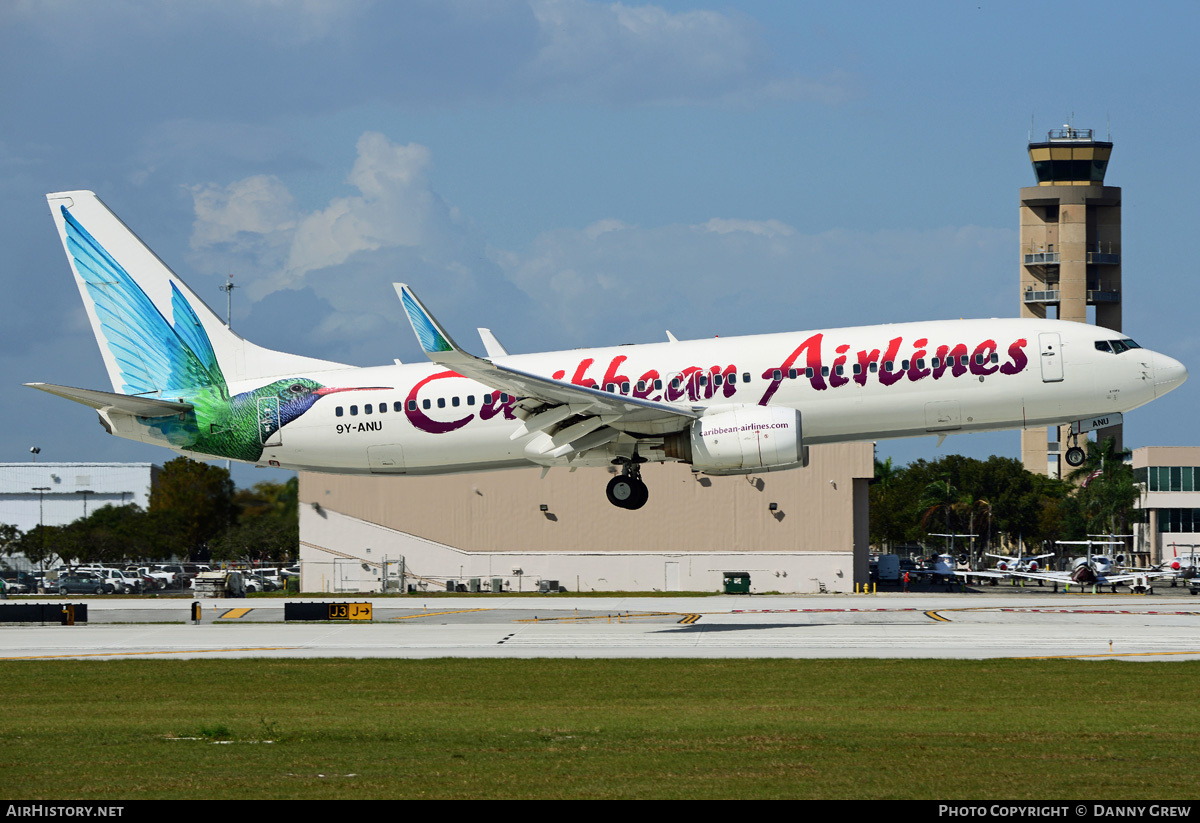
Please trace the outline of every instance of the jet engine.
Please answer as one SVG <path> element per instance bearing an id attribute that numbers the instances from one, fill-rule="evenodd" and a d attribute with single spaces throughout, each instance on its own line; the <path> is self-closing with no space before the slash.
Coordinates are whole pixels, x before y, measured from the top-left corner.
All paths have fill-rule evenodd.
<path id="1" fill-rule="evenodd" d="M 739 474 L 801 467 L 807 464 L 807 451 L 802 442 L 801 414 L 798 410 L 784 407 L 738 406 L 731 409 L 706 415 L 692 423 L 689 428 L 665 438 L 664 447 L 667 456 L 693 465 L 696 470 L 709 474 Z"/>

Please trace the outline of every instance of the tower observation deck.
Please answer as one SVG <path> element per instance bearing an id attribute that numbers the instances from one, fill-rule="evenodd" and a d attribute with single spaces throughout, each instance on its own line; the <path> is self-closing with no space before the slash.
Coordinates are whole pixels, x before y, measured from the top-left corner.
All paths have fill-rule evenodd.
<path id="1" fill-rule="evenodd" d="M 1076 322 L 1091 322 L 1119 332 L 1121 328 L 1121 188 L 1103 185 L 1113 146 L 1111 142 L 1094 140 L 1093 130 L 1067 126 L 1049 131 L 1046 140 L 1027 144 L 1037 185 L 1020 188 L 1020 317 L 1033 318 L 1053 317 Z M 1022 431 L 1022 459 L 1027 470 L 1064 477 L 1071 467 L 1060 466 L 1060 453 L 1066 450 L 1067 428 Z M 1121 425 L 1098 430 L 1096 439 L 1114 438 L 1118 450 L 1123 446 Z"/>

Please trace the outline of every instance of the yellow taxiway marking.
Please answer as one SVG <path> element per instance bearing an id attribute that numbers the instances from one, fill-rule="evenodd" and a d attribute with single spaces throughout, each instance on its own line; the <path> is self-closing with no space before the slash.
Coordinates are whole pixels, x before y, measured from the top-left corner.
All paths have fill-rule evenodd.
<path id="1" fill-rule="evenodd" d="M 261 647 L 173 650 L 122 652 L 99 652 L 72 654 L 58 654 L 0 657 L 1 660 L 65 659 L 76 658 L 150 655 L 215 653 L 232 652 L 243 652 L 277 650 L 297 650 L 304 647 L 289 646 L 291 647 Z"/>
<path id="2" fill-rule="evenodd" d="M 467 613 L 490 611 L 494 609 L 486 608 L 478 608 L 474 609 L 466 609 L 450 611 L 436 612 L 426 612 L 410 615 L 393 617 L 392 619 L 399 620 L 438 616 Z"/>
<path id="3" fill-rule="evenodd" d="M 254 609 L 250 608 L 237 608 L 235 609 L 231 609 L 220 615 L 218 619 L 235 619 L 243 617 Z"/>
<path id="4" fill-rule="evenodd" d="M 925 611 L 924 615 L 934 620 L 941 622 L 951 622 L 950 620 L 942 615 L 935 611 Z"/>

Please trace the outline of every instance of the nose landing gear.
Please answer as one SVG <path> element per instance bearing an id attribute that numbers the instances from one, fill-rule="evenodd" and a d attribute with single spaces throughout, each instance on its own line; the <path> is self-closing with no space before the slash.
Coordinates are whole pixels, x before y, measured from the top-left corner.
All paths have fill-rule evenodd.
<path id="1" fill-rule="evenodd" d="M 1077 468 L 1085 463 L 1086 453 L 1084 449 L 1078 446 L 1078 435 L 1071 435 L 1070 440 L 1071 445 L 1067 450 L 1065 454 L 1065 459 L 1068 465 L 1073 468 Z"/>
<path id="2" fill-rule="evenodd" d="M 640 471 L 640 463 L 645 460 L 636 456 L 632 459 L 617 459 L 622 466 L 622 473 L 612 478 L 607 485 L 606 492 L 609 502 L 618 507 L 635 510 L 644 506 L 648 499 L 648 486 L 641 480 Z"/>

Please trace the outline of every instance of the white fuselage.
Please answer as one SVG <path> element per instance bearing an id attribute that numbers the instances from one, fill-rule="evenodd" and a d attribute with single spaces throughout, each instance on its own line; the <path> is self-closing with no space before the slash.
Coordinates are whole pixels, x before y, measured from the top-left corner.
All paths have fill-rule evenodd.
<path id="1" fill-rule="evenodd" d="M 1099 349 L 1095 342 L 1125 337 L 1119 333 L 1090 325 L 1050 320 L 995 319 L 912 323 L 551 352 L 496 358 L 497 363 L 541 376 L 697 410 L 701 416 L 740 406 L 784 406 L 801 411 L 803 443 L 811 444 L 1044 426 L 1129 411 L 1172 389 L 1187 377 L 1181 363 L 1141 347 L 1117 354 Z M 319 372 L 306 375 L 334 388 L 385 387 L 321 397 L 306 413 L 280 429 L 263 450 L 260 465 L 331 472 L 428 474 L 568 463 L 528 447 L 540 433 L 509 439 L 521 424 L 515 399 L 436 364 L 422 363 Z M 619 426 L 649 459 L 668 459 L 659 451 L 664 431 Z M 590 455 L 576 455 L 571 465 L 602 465 L 622 446 L 616 442 Z M 231 393 L 254 389 L 255 384 L 230 385 Z M 136 438 L 162 443 L 146 432 Z"/>

